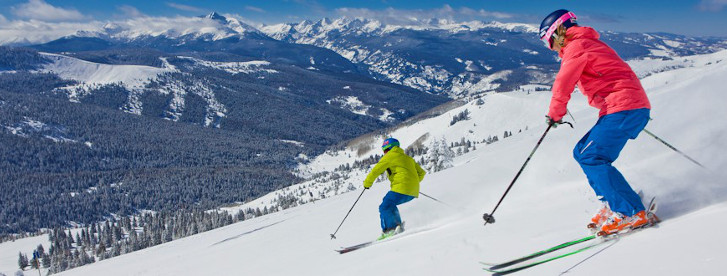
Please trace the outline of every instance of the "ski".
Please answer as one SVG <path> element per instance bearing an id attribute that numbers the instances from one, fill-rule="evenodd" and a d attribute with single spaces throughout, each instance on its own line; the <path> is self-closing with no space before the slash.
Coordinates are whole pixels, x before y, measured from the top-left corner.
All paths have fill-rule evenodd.
<path id="1" fill-rule="evenodd" d="M 576 254 L 590 249 L 616 240 L 617 239 L 609 239 L 602 242 L 595 243 L 582 248 L 581 248 L 565 253 L 542 260 L 520 266 L 507 269 L 503 270 L 499 270 L 497 271 L 485 268 L 483 269 L 488 271 L 493 272 L 493 276 L 505 275 L 509 274 L 530 268 L 562 258 Z"/>
<path id="2" fill-rule="evenodd" d="M 411 230 L 404 232 L 400 232 L 394 235 L 388 237 L 381 240 L 377 240 L 366 242 L 359 244 L 338 249 L 333 250 L 340 253 L 340 254 L 344 254 L 349 252 L 368 247 L 373 245 L 395 240 L 407 237 L 412 236 L 432 230 L 439 227 L 434 227 L 432 228 L 423 228 Z"/>
<path id="3" fill-rule="evenodd" d="M 512 273 L 555 260 L 582 252 L 605 243 L 616 240 L 622 236 L 629 235 L 642 229 L 650 227 L 661 221 L 655 214 L 657 206 L 655 201 L 655 197 L 652 197 L 647 207 L 647 216 L 650 222 L 637 228 L 628 229 L 625 231 L 609 234 L 600 231 L 592 235 L 579 239 L 563 243 L 544 250 L 539 251 L 529 255 L 506 262 L 498 264 L 489 264 L 482 262 L 481 263 L 489 267 L 482 269 L 495 273 L 492 275 L 504 275 Z M 539 261 L 534 262 L 516 267 L 503 270 L 500 269 L 509 267 L 565 248 L 588 241 L 595 239 L 599 237 L 598 241 L 590 245 Z M 644 197 L 640 194 L 642 198 Z"/>
<path id="4" fill-rule="evenodd" d="M 387 237 L 380 240 L 371 241 L 351 246 L 347 247 L 344 247 L 335 251 L 339 252 L 341 254 L 347 253 L 353 251 L 378 243 L 394 239 L 399 236 L 403 233 L 403 230 L 398 230 L 398 229 L 402 229 L 404 228 L 397 228 L 397 230 L 399 231 Z M 402 227 L 404 223 L 402 221 Z"/>
<path id="5" fill-rule="evenodd" d="M 387 241 L 393 240 L 397 238 L 401 237 L 399 233 L 386 238 L 385 239 L 366 242 L 359 244 L 351 246 L 345 247 L 343 247 L 339 249 L 335 249 L 335 251 L 341 253 L 339 254 L 344 254 L 353 251 L 370 246 L 375 244 L 380 243 Z"/>
<path id="6" fill-rule="evenodd" d="M 589 236 L 575 240 L 566 242 L 534 253 L 526 256 L 509 261 L 498 264 L 493 265 L 486 270 L 495 270 L 521 263 L 534 258 L 541 256 L 581 243 L 595 239 L 597 235 L 591 235 Z"/>
<path id="7" fill-rule="evenodd" d="M 340 249 L 336 249 L 335 251 L 341 253 L 339 254 L 343 254 L 360 249 L 371 245 L 375 243 L 377 241 L 370 241 L 368 242 L 362 243 L 357 245 L 346 247 L 344 247 Z"/>

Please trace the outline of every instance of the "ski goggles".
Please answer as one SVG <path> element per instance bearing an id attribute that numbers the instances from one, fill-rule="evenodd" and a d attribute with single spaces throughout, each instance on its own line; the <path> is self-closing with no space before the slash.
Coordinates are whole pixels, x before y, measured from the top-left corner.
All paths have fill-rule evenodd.
<path id="1" fill-rule="evenodd" d="M 554 22 L 550 26 L 547 30 L 541 30 L 540 39 L 544 42 L 545 46 L 552 50 L 552 46 L 554 37 L 555 36 L 555 32 L 560 25 L 568 20 L 574 21 L 577 19 L 574 13 L 568 12 L 564 14 Z"/>

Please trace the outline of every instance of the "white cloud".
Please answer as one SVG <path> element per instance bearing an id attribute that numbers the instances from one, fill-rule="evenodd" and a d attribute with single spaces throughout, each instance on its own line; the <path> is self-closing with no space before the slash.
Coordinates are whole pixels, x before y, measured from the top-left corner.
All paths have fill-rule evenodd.
<path id="1" fill-rule="evenodd" d="M 259 13 L 265 13 L 266 11 L 260 8 L 252 6 L 246 6 L 245 9 L 246 10 Z"/>
<path id="2" fill-rule="evenodd" d="M 5 18 L 1 13 L 0 15 L 0 24 L 3 24 L 7 22 L 6 16 Z"/>
<path id="3" fill-rule="evenodd" d="M 215 32 L 219 29 L 220 25 L 218 22 L 204 18 L 194 17 L 148 17 L 134 18 L 115 23 L 129 32 L 135 32 L 155 36 L 163 34 L 174 35 L 182 35 L 201 30 L 209 30 L 210 33 Z"/>
<path id="4" fill-rule="evenodd" d="M 42 0 L 29 0 L 28 2 L 11 7 L 11 10 L 13 14 L 20 18 L 31 19 L 46 21 L 75 21 L 88 19 L 88 18 L 75 9 L 66 9 L 53 6 Z"/>
<path id="5" fill-rule="evenodd" d="M 364 8 L 339 8 L 334 11 L 337 16 L 360 17 L 376 19 L 389 24 L 407 24 L 420 22 L 420 21 L 434 18 L 443 19 L 447 19 L 459 21 L 468 20 L 498 20 L 511 18 L 514 16 L 506 13 L 487 11 L 483 9 L 477 10 L 465 7 L 456 9 L 448 5 L 445 5 L 440 8 L 430 9 L 426 10 L 422 9 L 398 9 L 390 8 L 379 10 Z"/>
<path id="6" fill-rule="evenodd" d="M 0 45 L 21 45 L 45 43 L 59 38 L 80 33 L 90 34 L 95 33 L 107 33 L 113 36 L 130 37 L 141 35 L 159 36 L 157 35 L 180 36 L 192 33 L 211 34 L 217 38 L 236 35 L 216 21 L 198 17 L 157 17 L 141 16 L 123 20 L 115 21 L 67 22 L 47 22 L 33 19 L 29 20 L 15 20 L 0 25 Z M 109 33 L 104 27 L 112 28 L 113 32 Z"/>
<path id="7" fill-rule="evenodd" d="M 170 2 L 166 2 L 166 5 L 173 8 L 184 11 L 193 12 L 203 12 L 205 11 L 201 8 L 196 7 L 187 5 Z"/>
<path id="8" fill-rule="evenodd" d="M 146 16 L 146 15 L 142 13 L 136 8 L 132 6 L 126 5 L 121 5 L 123 6 L 118 6 L 117 9 L 123 12 L 125 16 L 131 18 L 142 17 Z"/>
<path id="9" fill-rule="evenodd" d="M 727 7 L 727 0 L 702 0 L 698 5 L 697 7 L 701 10 L 705 11 L 718 12 L 722 10 L 726 5 Z"/>
<path id="10" fill-rule="evenodd" d="M 0 27 L 0 45 L 13 44 L 36 44 L 51 41 L 66 36 L 74 34 L 80 30 L 93 31 L 97 31 L 101 30 L 104 23 L 96 21 L 90 22 L 57 22 L 53 23 L 32 19 L 25 21 L 11 21 L 3 23 Z"/>

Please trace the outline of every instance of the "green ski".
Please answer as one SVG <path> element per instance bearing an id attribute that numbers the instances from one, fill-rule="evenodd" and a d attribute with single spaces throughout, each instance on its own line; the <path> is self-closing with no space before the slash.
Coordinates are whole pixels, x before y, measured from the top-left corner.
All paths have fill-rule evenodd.
<path id="1" fill-rule="evenodd" d="M 497 270 L 506 267 L 521 263 L 534 258 L 545 255 L 558 250 L 591 240 L 595 239 L 596 237 L 595 235 L 592 235 L 579 239 L 563 243 L 544 250 L 539 251 L 529 255 L 506 262 L 498 264 L 493 265 L 485 270 L 492 271 Z"/>
<path id="2" fill-rule="evenodd" d="M 510 274 L 516 272 L 536 266 L 542 264 L 562 258 L 582 252 L 587 250 L 616 240 L 609 240 L 608 241 L 595 243 L 582 248 L 578 249 L 559 255 L 551 257 L 547 259 L 542 260 L 520 266 L 507 269 L 503 270 L 499 270 L 497 271 L 485 268 L 484 270 L 488 271 L 493 272 L 492 276 L 505 275 Z"/>

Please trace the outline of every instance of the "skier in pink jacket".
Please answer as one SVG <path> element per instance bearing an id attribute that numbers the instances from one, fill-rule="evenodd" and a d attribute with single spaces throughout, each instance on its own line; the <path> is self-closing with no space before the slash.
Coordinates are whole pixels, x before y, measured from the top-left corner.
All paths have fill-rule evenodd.
<path id="1" fill-rule="evenodd" d="M 602 202 L 602 206 L 592 218 L 589 228 L 600 230 L 602 234 L 611 234 L 629 228 L 641 227 L 648 223 L 644 206 L 639 196 L 631 187 L 620 172 L 612 165 L 629 139 L 635 139 L 648 123 L 651 106 L 643 87 L 633 70 L 617 55 L 615 51 L 599 39 L 599 34 L 592 28 L 578 26 L 575 14 L 566 10 L 558 10 L 547 16 L 540 25 L 540 37 L 549 49 L 557 52 L 561 58 L 561 66 L 552 88 L 552 96 L 546 122 L 550 125 L 557 126 L 567 112 L 567 104 L 576 85 L 587 98 L 590 105 L 600 110 L 598 123 L 576 144 L 573 154 L 585 173 L 592 188 Z"/>

